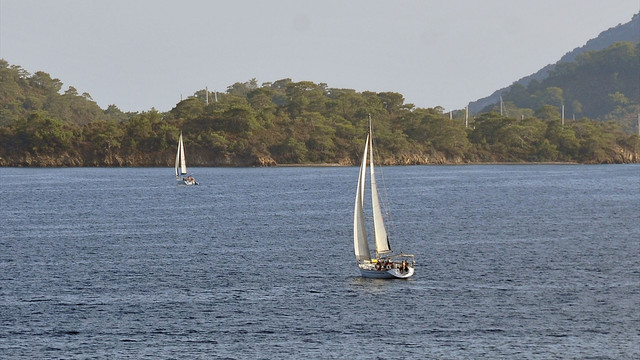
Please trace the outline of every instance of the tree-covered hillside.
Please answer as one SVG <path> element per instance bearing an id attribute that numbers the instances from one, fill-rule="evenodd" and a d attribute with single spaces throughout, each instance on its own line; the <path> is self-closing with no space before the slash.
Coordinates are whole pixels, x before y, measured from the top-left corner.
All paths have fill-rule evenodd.
<path id="1" fill-rule="evenodd" d="M 514 82 L 525 87 L 533 80 L 540 82 L 547 78 L 550 71 L 554 71 L 555 67 L 561 64 L 575 61 L 577 57 L 585 52 L 592 51 L 599 51 L 605 49 L 613 44 L 617 42 L 630 42 L 634 44 L 640 43 L 640 12 L 632 16 L 632 20 L 624 24 L 620 24 L 602 32 L 595 38 L 586 42 L 586 44 L 567 53 L 556 63 L 547 65 L 533 74 L 524 77 Z M 507 91 L 509 87 L 505 87 L 496 91 L 488 96 L 469 103 L 469 110 L 474 114 L 483 111 L 486 107 L 499 102 L 501 94 Z"/>
<path id="2" fill-rule="evenodd" d="M 638 126 L 637 117 L 640 112 L 640 44 L 633 44 L 629 42 L 620 42 L 600 51 L 586 52 L 578 56 L 575 62 L 564 63 L 557 65 L 547 78 L 540 82 L 533 80 L 525 87 L 515 82 L 502 96 L 511 117 L 530 114 L 545 105 L 551 105 L 560 108 L 564 106 L 566 116 L 572 119 L 586 118 L 617 121 L 626 133 L 637 133 Z M 497 104 L 486 110 L 498 108 Z"/>
<path id="3" fill-rule="evenodd" d="M 357 163 L 366 135 L 368 116 L 372 118 L 380 155 L 385 164 L 428 164 L 494 162 L 549 162 L 618 163 L 639 161 L 640 142 L 637 135 L 625 134 L 616 121 L 603 122 L 582 118 L 562 124 L 559 107 L 544 104 L 524 118 L 507 114 L 503 116 L 496 112 L 488 112 L 466 121 L 461 111 L 452 118 L 439 107 L 424 109 L 405 103 L 402 95 L 394 92 L 359 92 L 306 81 L 296 82 L 286 79 L 260 84 L 255 79 L 229 86 L 225 93 L 207 93 L 202 89 L 164 114 L 154 110 L 138 113 L 123 113 L 114 105 L 101 110 L 88 94 L 78 95 L 72 87 L 61 93 L 62 82 L 42 72 L 31 74 L 2 60 L 0 68 L 0 166 L 172 166 L 179 132 L 183 131 L 188 161 L 193 166 L 270 166 L 278 164 L 309 164 L 332 163 L 349 165 Z"/>
<path id="4" fill-rule="evenodd" d="M 54 118 L 79 125 L 85 124 L 100 120 L 113 119 L 121 120 L 127 118 L 115 106 L 111 107 L 104 112 L 92 99 L 88 93 L 78 94 L 77 90 L 71 86 L 61 93 L 63 83 L 58 79 L 53 78 L 47 73 L 41 71 L 31 74 L 19 66 L 9 65 L 7 61 L 0 59 L 0 126 L 6 126 L 15 121 L 26 118 L 35 112 L 45 113 Z"/>

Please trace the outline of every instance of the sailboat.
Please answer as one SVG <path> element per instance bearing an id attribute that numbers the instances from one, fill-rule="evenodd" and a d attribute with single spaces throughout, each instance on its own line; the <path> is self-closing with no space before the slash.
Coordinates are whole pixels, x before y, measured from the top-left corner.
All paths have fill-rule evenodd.
<path id="1" fill-rule="evenodd" d="M 176 157 L 175 164 L 175 172 L 176 180 L 178 184 L 191 185 L 199 185 L 196 181 L 192 176 L 187 175 L 187 172 L 183 139 L 182 132 L 180 132 Z"/>
<path id="2" fill-rule="evenodd" d="M 377 187 L 373 158 L 373 138 L 371 120 L 369 118 L 369 131 L 366 141 L 359 173 L 354 210 L 354 250 L 357 263 L 363 277 L 368 278 L 410 278 L 414 273 L 414 255 L 408 254 L 393 254 L 391 248 L 384 222 Z M 376 251 L 373 259 L 369 247 L 365 223 L 364 206 L 367 165 L 367 156 L 369 154 L 370 182 L 373 218 L 374 239 Z"/>

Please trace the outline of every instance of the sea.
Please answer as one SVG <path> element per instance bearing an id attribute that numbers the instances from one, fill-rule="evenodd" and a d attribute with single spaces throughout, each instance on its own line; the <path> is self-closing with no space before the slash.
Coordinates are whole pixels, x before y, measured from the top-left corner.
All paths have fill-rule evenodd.
<path id="1" fill-rule="evenodd" d="M 172 168 L 0 168 L 0 359 L 610 359 L 640 359 L 640 165 L 535 165 L 406 166 L 377 168 L 378 184 L 389 211 L 385 219 L 394 251 L 415 254 L 415 275 L 407 280 L 362 279 L 353 253 L 353 212 L 359 167 L 190 168 L 200 186 L 177 186 Z"/>

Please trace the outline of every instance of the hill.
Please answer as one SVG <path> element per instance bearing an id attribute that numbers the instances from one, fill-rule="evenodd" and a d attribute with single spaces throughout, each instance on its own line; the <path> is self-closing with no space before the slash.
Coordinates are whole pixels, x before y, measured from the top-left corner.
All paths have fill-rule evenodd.
<path id="1" fill-rule="evenodd" d="M 111 119 L 123 119 L 127 116 L 119 111 L 114 105 L 103 111 L 91 97 L 88 93 L 79 94 L 73 86 L 70 86 L 62 93 L 63 84 L 59 79 L 53 78 L 46 72 L 40 71 L 30 74 L 20 66 L 9 64 L 5 59 L 0 59 L 0 126 L 5 126 L 13 122 L 24 118 L 35 112 L 46 113 L 53 117 L 76 124 L 82 125 L 97 121 Z"/>
<path id="2" fill-rule="evenodd" d="M 598 37 L 590 40 L 584 45 L 569 52 L 562 57 L 559 61 L 554 64 L 547 65 L 535 73 L 517 80 L 510 86 L 503 88 L 497 90 L 488 96 L 469 103 L 469 110 L 471 114 L 476 114 L 483 111 L 493 105 L 499 103 L 500 99 L 500 95 L 509 90 L 512 86 L 517 85 L 527 87 L 530 82 L 535 80 L 539 82 L 547 78 L 549 75 L 558 65 L 575 61 L 579 55 L 586 52 L 603 50 L 617 42 L 630 42 L 634 44 L 640 43 L 640 13 L 634 15 L 628 23 L 618 25 L 600 33 Z"/>
<path id="3" fill-rule="evenodd" d="M 71 88 L 63 93 L 56 92 L 58 82 L 42 71 L 31 76 L 19 67 L 0 62 L 0 93 L 4 97 L 0 106 L 0 166 L 151 166 L 172 167 L 179 132 L 183 131 L 190 165 L 195 166 L 271 166 L 281 164 L 333 164 L 352 165 L 358 162 L 366 134 L 369 115 L 373 118 L 378 151 L 383 164 L 453 164 L 487 162 L 548 162 L 623 163 L 640 161 L 640 138 L 636 135 L 625 134 L 616 123 L 581 119 L 564 125 L 557 107 L 545 105 L 530 116 L 521 118 L 488 112 L 467 120 L 462 117 L 451 118 L 440 108 L 421 109 L 405 103 L 403 95 L 393 92 L 358 92 L 306 81 L 296 82 L 286 79 L 260 85 L 254 79 L 229 86 L 226 92 L 215 95 L 201 89 L 168 112 L 121 113 L 114 105 L 105 110 L 98 109 L 88 95 L 77 95 Z"/>
<path id="4" fill-rule="evenodd" d="M 502 108 L 507 116 L 529 116 L 542 107 L 548 105 L 563 109 L 568 118 L 574 119 L 587 118 L 616 121 L 626 133 L 638 133 L 638 114 L 640 114 L 640 43 L 620 42 L 600 51 L 585 52 L 579 55 L 575 61 L 559 64 L 549 73 L 548 77 L 540 82 L 532 80 L 527 87 L 515 83 L 502 94 L 503 104 Z M 497 105 L 485 110 L 498 108 Z"/>

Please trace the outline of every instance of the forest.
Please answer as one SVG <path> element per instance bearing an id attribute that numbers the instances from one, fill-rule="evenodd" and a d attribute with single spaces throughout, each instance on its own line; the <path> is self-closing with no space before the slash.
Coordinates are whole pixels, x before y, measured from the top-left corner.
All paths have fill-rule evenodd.
<path id="1" fill-rule="evenodd" d="M 88 93 L 79 94 L 71 85 L 64 92 L 62 82 L 41 71 L 31 74 L 20 67 L 0 59 L 0 166 L 153 166 L 173 166 L 178 135 L 183 132 L 188 161 L 191 166 L 274 166 L 288 164 L 329 164 L 352 165 L 357 163 L 365 140 L 369 115 L 372 120 L 378 150 L 383 163 L 388 165 L 529 162 L 616 163 L 640 162 L 638 128 L 640 108 L 640 66 L 639 47 L 630 43 L 618 43 L 603 51 L 586 53 L 575 62 L 558 67 L 545 81 L 530 84 L 527 88 L 513 86 L 504 94 L 502 110 L 498 104 L 468 119 L 464 110 L 448 113 L 441 107 L 421 108 L 405 103 L 403 95 L 395 92 L 373 92 L 331 88 L 327 84 L 285 79 L 260 84 L 254 79 L 230 85 L 224 93 L 210 93 L 202 88 L 164 114 L 155 110 L 123 113 L 115 104 L 102 110 Z"/>
<path id="2" fill-rule="evenodd" d="M 530 116 L 534 111 L 545 105 L 552 105 L 560 108 L 564 105 L 566 116 L 572 118 L 581 118 L 586 117 L 605 121 L 610 120 L 618 122 L 626 133 L 638 132 L 637 116 L 640 110 L 640 44 L 633 44 L 629 42 L 618 42 L 601 51 L 586 52 L 577 56 L 576 61 L 558 64 L 543 81 L 532 80 L 526 87 L 515 82 L 502 96 L 504 102 L 503 108 L 508 116 Z M 483 109 L 486 111 L 495 110 L 496 106 Z"/>

